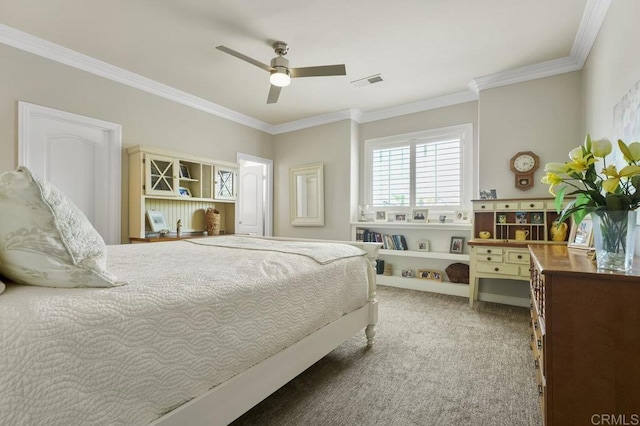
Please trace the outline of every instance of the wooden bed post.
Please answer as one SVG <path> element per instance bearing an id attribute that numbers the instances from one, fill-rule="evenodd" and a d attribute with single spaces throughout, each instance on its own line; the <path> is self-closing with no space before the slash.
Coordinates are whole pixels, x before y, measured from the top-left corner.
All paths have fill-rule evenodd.
<path id="1" fill-rule="evenodd" d="M 375 343 L 376 326 L 378 319 L 378 303 L 376 297 L 376 265 L 381 245 L 377 243 L 364 243 L 364 248 L 367 253 L 367 257 L 370 263 L 369 272 L 369 288 L 368 292 L 369 312 L 369 316 L 368 325 L 365 330 L 365 334 L 367 339 L 367 346 L 370 347 Z"/>

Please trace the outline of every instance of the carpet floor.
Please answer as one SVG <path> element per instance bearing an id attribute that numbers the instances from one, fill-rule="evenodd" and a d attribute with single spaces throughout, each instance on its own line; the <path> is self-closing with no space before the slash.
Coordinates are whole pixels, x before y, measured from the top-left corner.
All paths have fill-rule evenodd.
<path id="1" fill-rule="evenodd" d="M 529 347 L 529 311 L 524 308 L 481 302 L 473 309 L 469 308 L 468 299 L 425 292 L 378 286 L 379 318 L 375 346 L 367 350 L 363 332 L 351 338 L 234 422 L 233 426 L 250 425 L 296 426 L 301 425 L 436 425 L 440 426 L 455 425 L 542 425 L 531 351 Z"/>

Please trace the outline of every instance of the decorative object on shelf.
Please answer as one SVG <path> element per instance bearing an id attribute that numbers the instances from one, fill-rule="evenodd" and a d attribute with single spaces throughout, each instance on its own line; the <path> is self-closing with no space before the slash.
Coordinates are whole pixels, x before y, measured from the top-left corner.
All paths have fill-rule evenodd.
<path id="1" fill-rule="evenodd" d="M 530 233 L 530 231 L 526 229 L 519 229 L 515 230 L 515 240 L 523 241 L 527 239 Z"/>
<path id="2" fill-rule="evenodd" d="M 456 223 L 470 223 L 470 220 L 469 211 L 465 210 L 456 210 L 454 215 L 454 219 L 453 222 Z"/>
<path id="3" fill-rule="evenodd" d="M 391 276 L 393 273 L 393 269 L 391 264 L 387 263 L 386 263 L 384 267 L 384 270 L 383 275 L 386 276 Z"/>
<path id="4" fill-rule="evenodd" d="M 170 230 L 168 229 L 163 229 L 158 232 L 160 237 L 165 238 L 163 237 L 168 237 L 170 233 Z"/>
<path id="5" fill-rule="evenodd" d="M 407 222 L 407 218 L 408 214 L 405 212 L 393 212 L 395 213 L 391 213 L 391 215 L 392 221 L 397 222 Z"/>
<path id="6" fill-rule="evenodd" d="M 445 270 L 446 273 L 450 281 L 454 283 L 460 283 L 469 284 L 470 269 L 468 264 L 461 263 L 457 262 L 449 265 Z"/>
<path id="7" fill-rule="evenodd" d="M 383 274 L 383 273 L 385 269 L 385 261 L 380 259 L 377 259 L 376 262 L 376 272 L 378 275 Z"/>
<path id="8" fill-rule="evenodd" d="M 539 157 L 531 151 L 527 151 L 525 152 L 518 152 L 511 158 L 510 165 L 510 169 L 515 173 L 515 187 L 520 190 L 526 190 L 531 189 L 534 185 L 534 181 L 533 179 L 534 173 L 539 167 Z"/>
<path id="9" fill-rule="evenodd" d="M 441 282 L 443 280 L 441 271 L 431 271 L 431 279 L 436 281 L 440 281 Z"/>
<path id="10" fill-rule="evenodd" d="M 191 179 L 191 176 L 189 168 L 186 164 L 182 163 L 180 163 L 179 169 L 180 175 L 179 177 L 183 179 Z"/>
<path id="11" fill-rule="evenodd" d="M 480 190 L 479 194 L 481 200 L 486 200 L 497 199 L 497 191 L 494 189 L 491 189 L 487 190 Z"/>
<path id="12" fill-rule="evenodd" d="M 491 232 L 487 231 L 480 231 L 479 233 L 479 237 L 483 239 L 487 239 L 491 238 Z"/>
<path id="13" fill-rule="evenodd" d="M 179 195 L 183 197 L 192 197 L 192 195 L 189 189 L 185 187 L 179 187 Z"/>
<path id="14" fill-rule="evenodd" d="M 376 222 L 387 222 L 387 212 L 385 211 L 375 211 L 374 220 Z"/>
<path id="15" fill-rule="evenodd" d="M 418 240 L 417 245 L 417 251 L 424 251 L 428 252 L 430 249 L 430 245 L 428 240 Z"/>
<path id="16" fill-rule="evenodd" d="M 449 252 L 455 254 L 460 254 L 463 252 L 463 248 L 465 239 L 464 237 L 454 236 L 451 239 L 450 248 Z"/>
<path id="17" fill-rule="evenodd" d="M 166 230 L 168 235 L 169 225 L 168 227 L 163 211 L 147 210 L 146 214 L 150 225 L 153 232 L 160 232 Z"/>
<path id="18" fill-rule="evenodd" d="M 446 215 L 439 215 L 439 223 L 445 223 L 446 221 Z"/>
<path id="19" fill-rule="evenodd" d="M 371 215 L 369 211 L 369 205 L 360 205 L 359 208 L 359 221 L 366 222 L 371 220 Z"/>
<path id="20" fill-rule="evenodd" d="M 591 217 L 588 216 L 583 219 L 581 223 L 577 224 L 572 220 L 571 233 L 570 231 L 568 242 L 568 247 L 582 249 L 591 249 L 593 242 L 593 222 Z"/>
<path id="21" fill-rule="evenodd" d="M 219 211 L 213 208 L 208 208 L 205 212 L 205 224 L 208 236 L 216 235 L 220 235 L 220 215 Z"/>
<path id="22" fill-rule="evenodd" d="M 543 224 L 544 222 L 544 217 L 542 212 L 535 212 L 531 213 L 531 223 L 534 224 Z"/>
<path id="23" fill-rule="evenodd" d="M 178 219 L 176 227 L 177 229 L 177 233 L 176 231 L 177 238 L 179 238 L 181 237 L 181 233 L 182 223 L 181 219 Z"/>
<path id="24" fill-rule="evenodd" d="M 417 278 L 422 279 L 431 279 L 431 270 L 422 269 L 418 269 L 417 272 Z"/>
<path id="25" fill-rule="evenodd" d="M 515 223 L 518 224 L 526 224 L 527 222 L 527 213 L 525 212 L 516 212 L 515 215 Z"/>
<path id="26" fill-rule="evenodd" d="M 565 241 L 567 237 L 568 225 L 564 222 L 553 221 L 549 230 L 551 239 L 553 241 Z"/>
<path id="27" fill-rule="evenodd" d="M 500 214 L 496 217 L 498 218 L 498 223 L 501 224 L 506 224 L 507 222 L 507 215 L 505 214 Z"/>
<path id="28" fill-rule="evenodd" d="M 570 162 L 562 163 L 548 163 L 545 168 L 546 175 L 541 182 L 550 184 L 550 192 L 555 195 L 556 208 L 560 213 L 559 222 L 572 217 L 578 226 L 590 212 L 594 223 L 593 229 L 596 243 L 597 268 L 626 271 L 631 269 L 635 245 L 635 212 L 630 216 L 640 205 L 640 142 L 634 142 L 628 145 L 618 139 L 618 148 L 627 165 L 618 170 L 613 159 L 608 167 L 606 158 L 612 151 L 612 143 L 605 139 L 592 141 L 588 133 L 583 145 L 573 149 L 569 154 Z M 568 188 L 577 197 L 561 211 L 561 206 Z M 553 190 L 561 186 L 556 195 Z"/>
<path id="29" fill-rule="evenodd" d="M 426 223 L 428 219 L 428 215 L 429 209 L 424 209 L 420 208 L 422 209 L 413 209 L 411 214 L 412 222 L 422 222 Z"/>
<path id="30" fill-rule="evenodd" d="M 404 278 L 414 278 L 414 271 L 410 269 L 403 269 L 401 275 Z"/>

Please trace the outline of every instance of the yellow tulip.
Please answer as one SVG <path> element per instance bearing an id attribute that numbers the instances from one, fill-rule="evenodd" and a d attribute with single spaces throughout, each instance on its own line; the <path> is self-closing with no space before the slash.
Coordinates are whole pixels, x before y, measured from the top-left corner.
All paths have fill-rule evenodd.
<path id="1" fill-rule="evenodd" d="M 606 139 L 602 139 L 600 140 L 592 141 L 591 146 L 591 152 L 593 156 L 599 158 L 603 158 L 610 154 L 612 150 L 612 145 L 610 141 Z"/>
<path id="2" fill-rule="evenodd" d="M 616 189 L 620 182 L 621 178 L 626 178 L 640 174 L 640 166 L 630 165 L 623 167 L 619 173 L 614 165 L 611 165 L 603 169 L 602 173 L 609 178 L 602 182 L 602 187 L 606 192 L 611 193 L 615 193 Z"/>
<path id="3" fill-rule="evenodd" d="M 631 154 L 632 160 L 636 162 L 640 160 L 640 143 L 638 142 L 634 142 L 630 144 L 629 143 L 628 147 Z"/>
<path id="4" fill-rule="evenodd" d="M 564 163 L 552 162 L 551 163 L 547 163 L 545 166 L 545 172 L 557 174 L 566 174 L 569 170 L 568 164 Z"/>
<path id="5" fill-rule="evenodd" d="M 542 183 L 548 184 L 550 185 L 549 192 L 553 195 L 555 196 L 554 189 L 554 187 L 559 185 L 563 182 L 563 178 L 557 174 L 551 172 L 547 172 L 547 173 L 541 180 Z"/>
<path id="6" fill-rule="evenodd" d="M 580 173 L 588 169 L 590 165 L 595 163 L 595 160 L 593 156 L 590 152 L 585 152 L 583 147 L 577 147 L 570 151 L 569 156 L 572 161 L 567 164 L 569 172 L 575 172 Z"/>
<path id="7" fill-rule="evenodd" d="M 625 159 L 628 163 L 640 161 L 640 142 L 634 142 L 628 145 L 625 144 L 622 140 L 618 140 L 618 145 Z"/>

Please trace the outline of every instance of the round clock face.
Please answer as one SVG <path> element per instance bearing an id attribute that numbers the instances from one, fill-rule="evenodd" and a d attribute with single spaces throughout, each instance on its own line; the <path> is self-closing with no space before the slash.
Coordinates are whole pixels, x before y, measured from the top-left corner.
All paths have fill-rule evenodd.
<path id="1" fill-rule="evenodd" d="M 525 172 L 529 171 L 534 168 L 535 164 L 535 159 L 531 155 L 525 154 L 517 157 L 514 161 L 514 167 L 517 171 L 521 172 Z"/>

